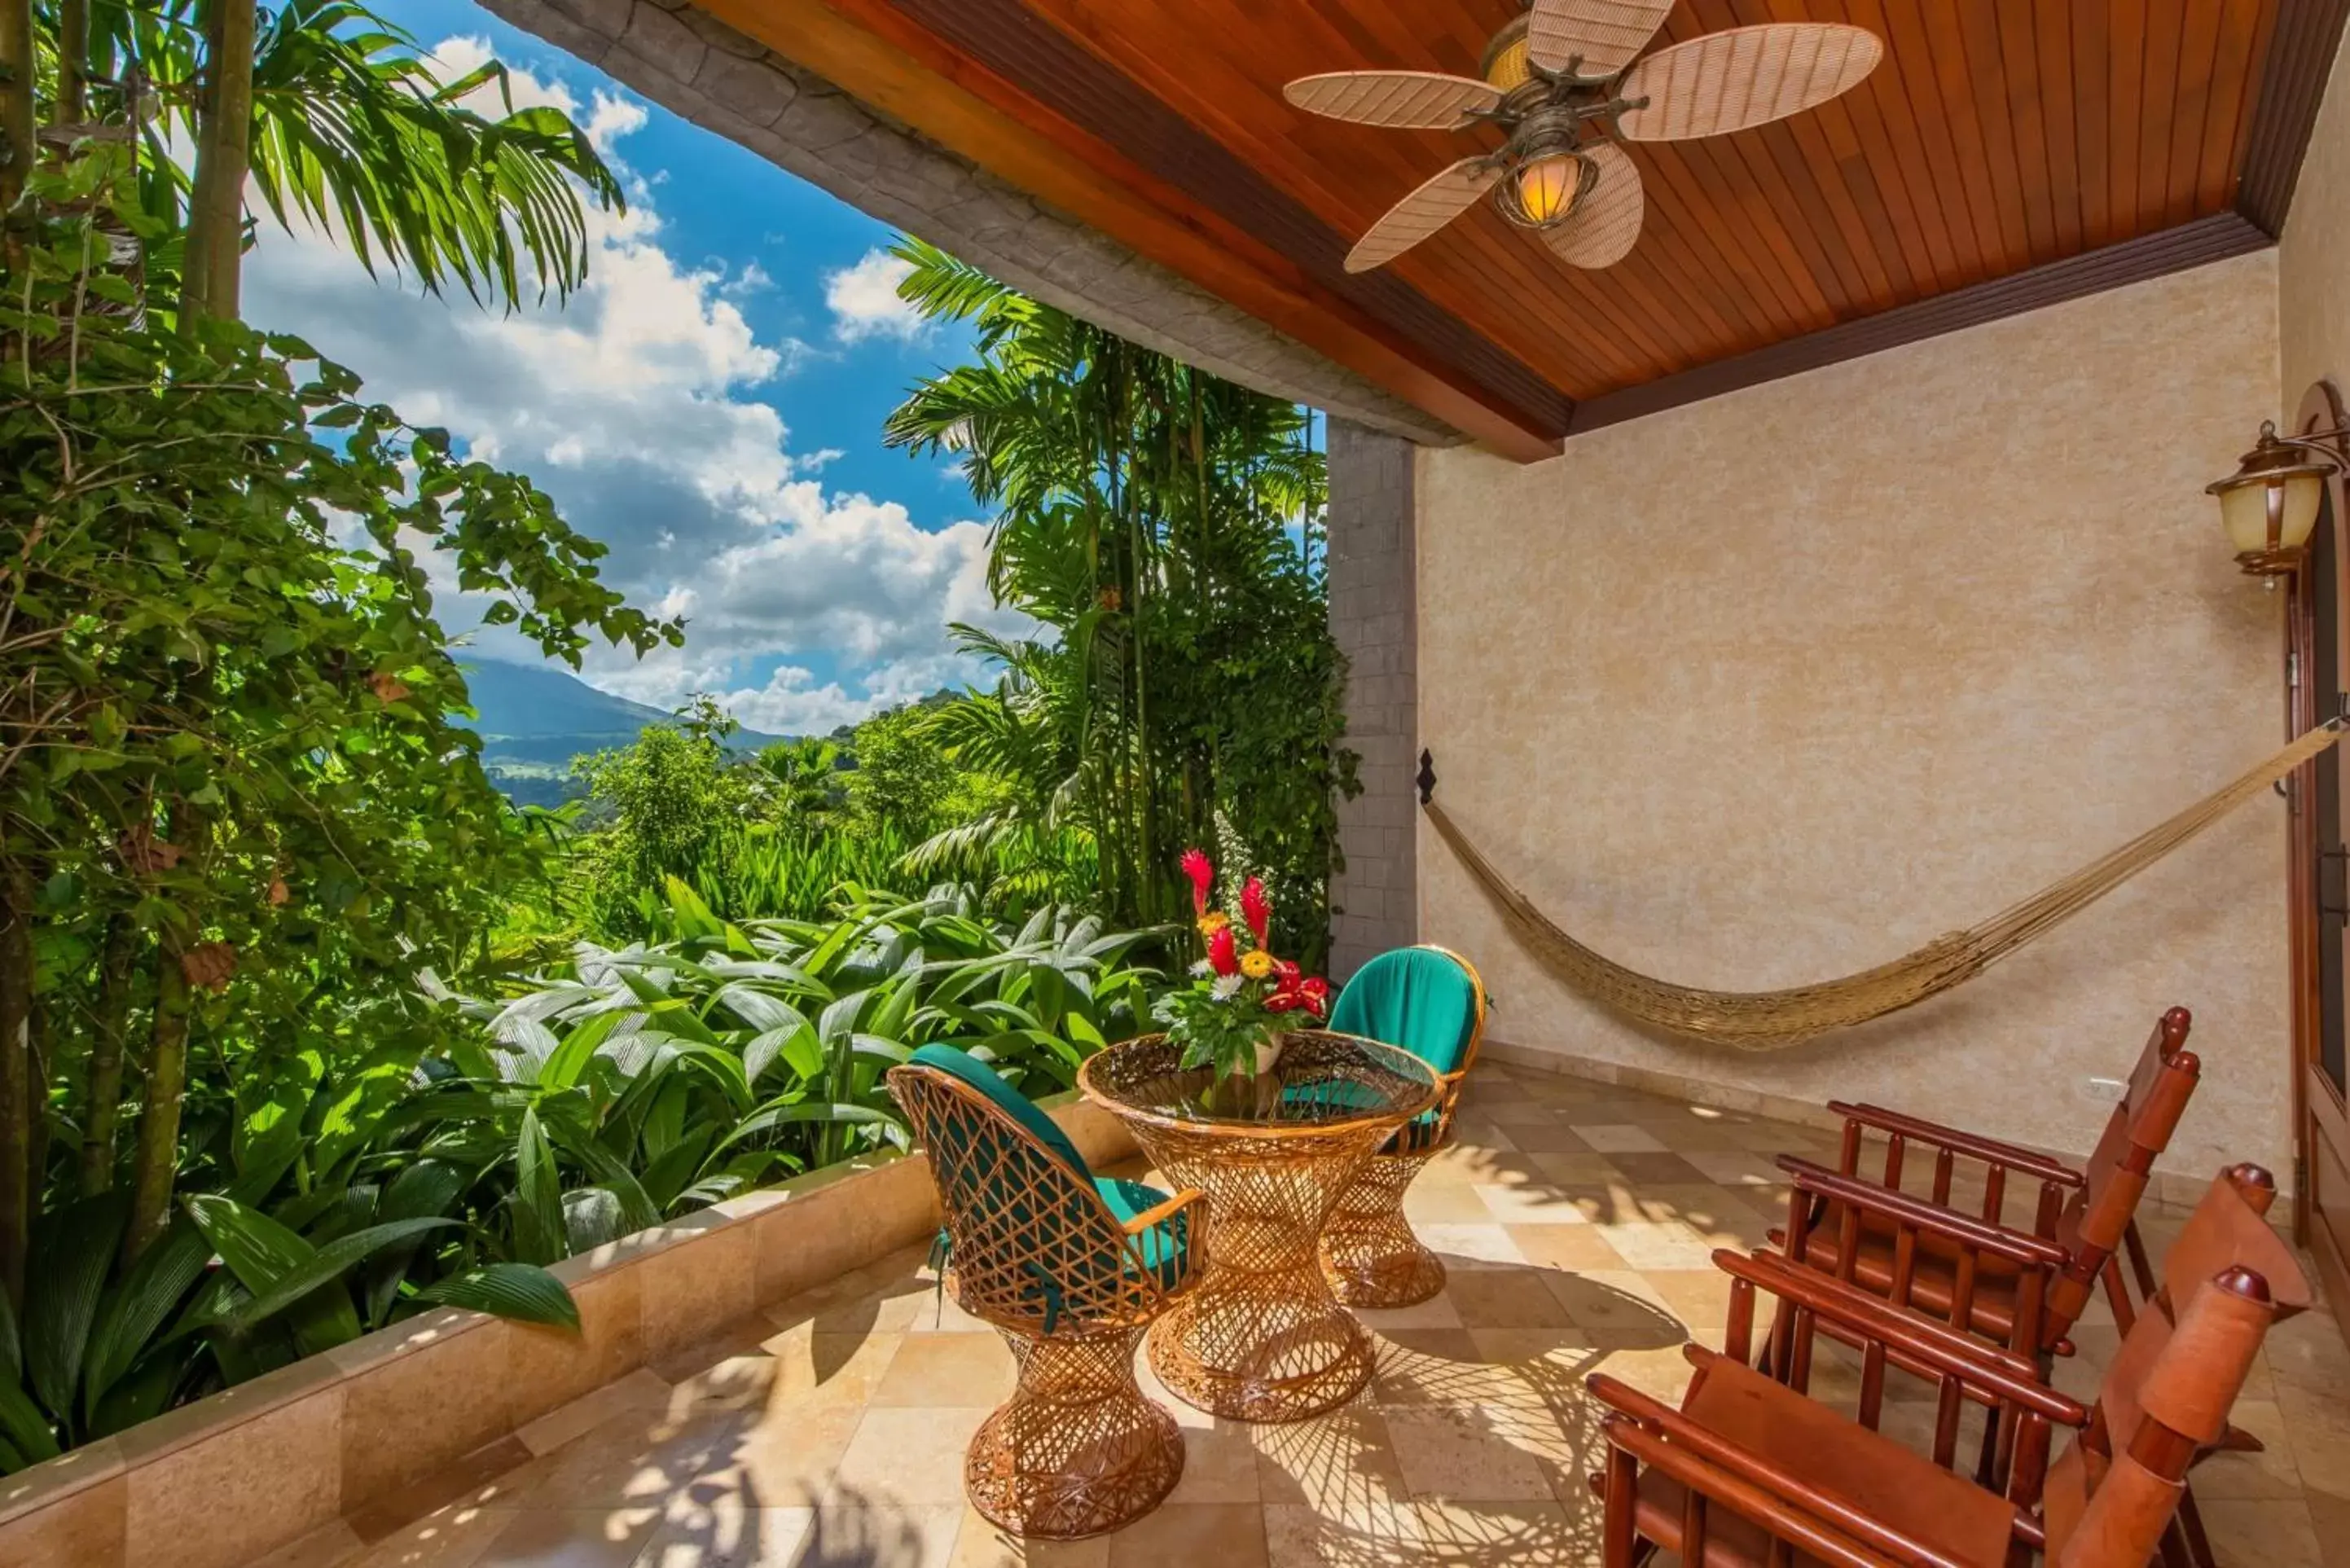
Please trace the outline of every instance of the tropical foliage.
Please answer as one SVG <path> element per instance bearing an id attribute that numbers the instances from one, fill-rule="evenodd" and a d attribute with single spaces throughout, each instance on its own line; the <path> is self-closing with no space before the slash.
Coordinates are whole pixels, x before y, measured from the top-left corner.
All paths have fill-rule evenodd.
<path id="1" fill-rule="evenodd" d="M 452 275 L 512 298 L 527 271 L 561 287 L 586 264 L 578 192 L 611 189 L 583 136 L 541 113 L 492 122 L 431 87 L 405 40 L 350 6 L 297 6 L 261 23 L 251 0 L 136 7 L 0 0 L 0 1467 L 20 1464 L 442 1300 L 560 1323 L 573 1312 L 559 1284 L 514 1252 L 508 1228 L 393 1136 L 420 1065 L 467 1029 L 456 1008 L 418 993 L 420 971 L 469 975 L 507 884 L 542 874 L 541 843 L 488 784 L 419 553 L 431 550 L 489 615 L 557 658 L 600 638 L 642 649 L 679 633 L 629 608 L 596 576 L 601 546 L 568 529 L 543 493 L 361 397 L 357 379 L 297 340 L 256 334 L 236 319 L 248 172 L 268 199 L 329 219 L 429 284 Z M 192 174 L 168 153 L 192 144 Z"/>
<path id="2" fill-rule="evenodd" d="M 1049 636 L 1013 641 L 960 628 L 962 646 L 1003 670 L 995 691 L 937 709 L 931 720 L 960 765 L 1004 781 L 1002 803 L 935 838 L 915 865 L 927 870 L 993 838 L 1078 827 L 1095 843 L 1096 905 L 1117 922 L 1150 924 L 1177 918 L 1182 902 L 1173 874 L 1178 846 L 1206 842 L 1267 879 L 1284 916 L 1283 942 L 1312 965 L 1326 941 L 1326 885 L 1336 855 L 1334 795 L 1354 789 L 1353 757 L 1341 747 L 1343 666 L 1326 628 L 1325 584 L 1314 556 L 1326 482 L 1303 410 L 1200 372 L 1020 295 L 932 247 L 908 240 L 896 252 L 912 266 L 899 292 L 928 316 L 972 322 L 980 358 L 919 384 L 886 424 L 892 444 L 961 456 L 974 498 L 995 512 L 989 578 L 999 600 L 1039 621 Z"/>
<path id="3" fill-rule="evenodd" d="M 950 1043 L 989 1061 L 1009 1080 L 1040 1095 L 1069 1088 L 1086 1054 L 1143 1028 L 1159 973 L 1128 961 L 1161 933 L 1107 932 L 1098 918 L 1047 904 L 1017 925 L 987 919 L 971 889 L 944 887 L 914 899 L 852 887 L 830 920 L 723 920 L 685 883 L 667 880 L 661 940 L 615 948 L 580 941 L 561 965 L 509 989 L 511 996 L 464 1003 L 485 1033 L 433 1066 L 433 1087 L 411 1098 L 401 1116 L 447 1128 L 473 1127 L 483 1150 L 514 1152 L 515 1168 L 546 1173 L 537 1190 L 519 1189 L 513 1204 L 530 1210 L 526 1256 L 567 1237 L 569 1251 L 655 1222 L 662 1214 L 883 1143 L 903 1147 L 907 1135 L 880 1075 L 923 1044 Z"/>

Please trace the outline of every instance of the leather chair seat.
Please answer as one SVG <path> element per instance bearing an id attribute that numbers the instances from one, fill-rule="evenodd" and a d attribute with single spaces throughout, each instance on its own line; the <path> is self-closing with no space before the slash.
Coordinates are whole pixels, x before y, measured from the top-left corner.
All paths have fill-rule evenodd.
<path id="1" fill-rule="evenodd" d="M 1996 1568 L 2006 1561 L 2015 1513 L 2006 1500 L 1939 1467 L 1904 1446 L 1735 1362 L 1714 1358 L 1700 1372 L 1681 1413 L 1779 1471 L 1958 1563 Z M 1764 1568 L 1768 1539 L 1761 1530 L 1716 1504 L 1709 1509 L 1705 1568 Z M 1683 1486 L 1652 1468 L 1644 1468 L 1638 1490 L 1637 1518 L 1641 1534 L 1673 1550 L 1679 1542 L 1685 1498 Z M 1817 1560 L 1798 1552 L 1797 1564 L 1813 1564 Z"/>

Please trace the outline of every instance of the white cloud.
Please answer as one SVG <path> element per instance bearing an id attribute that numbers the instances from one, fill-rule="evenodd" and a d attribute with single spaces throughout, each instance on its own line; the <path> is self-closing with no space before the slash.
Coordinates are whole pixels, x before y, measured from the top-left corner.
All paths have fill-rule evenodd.
<path id="1" fill-rule="evenodd" d="M 770 290 L 775 286 L 775 281 L 755 258 L 747 264 L 721 286 L 720 294 L 731 298 L 742 298 Z"/>
<path id="2" fill-rule="evenodd" d="M 844 343 L 858 343 L 879 336 L 910 340 L 921 335 L 929 325 L 911 304 L 897 296 L 897 287 L 911 272 L 911 264 L 880 248 L 873 248 L 850 267 L 826 274 L 826 302 L 834 317 L 834 335 Z"/>
<path id="3" fill-rule="evenodd" d="M 839 452 L 793 452 L 783 416 L 750 394 L 788 374 L 806 348 L 789 338 L 763 342 L 731 297 L 764 273 L 682 265 L 660 244 L 661 223 L 644 181 L 635 179 L 629 213 L 591 213 L 588 282 L 564 305 L 551 299 L 504 314 L 375 282 L 326 235 L 289 235 L 265 223 L 248 265 L 247 307 L 263 325 L 297 332 L 366 378 L 367 392 L 418 422 L 449 427 L 480 457 L 528 473 L 552 494 L 574 526 L 610 545 L 603 574 L 640 607 L 689 617 L 687 646 L 637 660 L 623 649 L 590 654 L 588 679 L 619 694 L 671 707 L 696 690 L 723 693 L 744 722 L 758 730 L 819 731 L 983 672 L 952 652 L 946 623 L 959 618 L 1016 631 L 1022 618 L 995 608 L 985 587 L 984 528 L 972 521 L 926 531 L 895 501 L 827 491 L 817 474 Z M 879 251 L 826 284 L 834 310 L 861 309 L 876 261 L 904 266 Z M 615 143 L 645 121 L 641 105 L 598 93 L 588 122 Z M 514 99 L 579 109 L 567 88 L 514 72 Z M 455 37 L 434 51 L 452 75 L 486 57 L 481 41 Z M 508 630 L 483 629 L 477 643 L 490 656 L 535 658 Z M 443 621 L 454 630 L 474 618 L 439 572 Z M 843 678 L 819 682 L 801 660 L 828 653 Z M 784 666 L 762 686 L 743 680 L 746 667 L 780 657 Z"/>

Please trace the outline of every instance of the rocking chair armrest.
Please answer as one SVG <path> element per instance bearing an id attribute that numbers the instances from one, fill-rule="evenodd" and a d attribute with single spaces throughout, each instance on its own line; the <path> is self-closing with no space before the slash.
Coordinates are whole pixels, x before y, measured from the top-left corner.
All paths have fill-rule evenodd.
<path id="1" fill-rule="evenodd" d="M 2083 1174 L 2043 1154 L 1875 1106 L 1830 1101 L 1825 1108 L 1850 1123 L 1940 1148 L 1990 1164 L 1999 1165 L 2033 1179 L 2069 1187 L 2085 1185 Z"/>
<path id="2" fill-rule="evenodd" d="M 1140 1235 L 1196 1204 L 1205 1203 L 1206 1195 L 1203 1189 L 1187 1188 L 1123 1224 L 1122 1231 L 1128 1238 Z"/>
<path id="3" fill-rule="evenodd" d="M 1846 1176 L 1795 1156 L 1782 1155 L 1775 1160 L 1797 1190 L 1930 1232 L 1958 1245 L 1998 1255 L 2025 1268 L 2060 1269 L 2072 1254 L 2053 1241 L 1932 1202 L 1929 1199 L 1863 1179 Z"/>

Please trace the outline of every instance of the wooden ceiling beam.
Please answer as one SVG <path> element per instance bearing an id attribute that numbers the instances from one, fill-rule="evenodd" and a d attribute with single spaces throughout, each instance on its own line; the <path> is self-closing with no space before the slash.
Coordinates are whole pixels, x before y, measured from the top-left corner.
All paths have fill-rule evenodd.
<path id="1" fill-rule="evenodd" d="M 1572 400 L 1552 391 L 1537 408 L 1502 394 L 1329 288 L 1292 260 L 1137 165 L 1121 151 L 1048 109 L 881 0 L 696 0 L 712 17 L 761 42 L 1026 192 L 1067 213 L 1482 443 L 1522 462 L 1555 455 L 1573 409 Z M 1468 330 L 1421 298 L 1419 306 L 1465 334 Z M 1549 392 L 1528 370 L 1525 380 Z"/>

